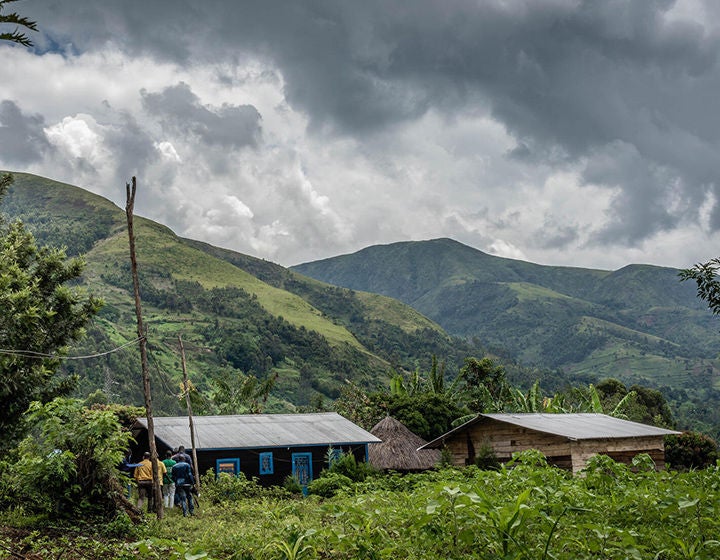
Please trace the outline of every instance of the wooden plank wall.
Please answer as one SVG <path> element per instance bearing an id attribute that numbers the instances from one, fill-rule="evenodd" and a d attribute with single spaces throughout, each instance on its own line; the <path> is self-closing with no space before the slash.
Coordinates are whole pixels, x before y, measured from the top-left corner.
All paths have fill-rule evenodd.
<path id="1" fill-rule="evenodd" d="M 566 438 L 549 434 L 545 434 L 491 419 L 487 419 L 469 427 L 469 434 L 472 445 L 468 445 L 466 433 L 461 433 L 446 442 L 452 456 L 452 463 L 459 466 L 473 463 L 475 455 L 483 445 L 491 445 L 500 462 L 509 460 L 514 452 L 532 449 L 538 449 L 550 459 L 556 457 L 566 463 L 571 454 L 570 443 Z"/>
<path id="2" fill-rule="evenodd" d="M 619 462 L 630 464 L 633 458 L 640 453 L 648 453 L 654 461 L 658 469 L 663 469 L 665 464 L 664 455 L 664 436 L 647 436 L 649 437 L 587 440 L 572 442 L 572 469 L 574 473 L 584 468 L 588 459 L 599 453 L 607 455 Z"/>
<path id="3" fill-rule="evenodd" d="M 446 445 L 450 453 L 452 464 L 459 466 L 473 464 L 475 456 L 483 445 L 490 445 L 500 461 L 504 462 L 509 460 L 515 452 L 533 449 L 541 451 L 547 458 L 549 463 L 576 473 L 584 468 L 588 459 L 598 453 L 607 454 L 616 461 L 628 463 L 639 453 L 648 453 L 656 463 L 657 468 L 664 468 L 664 441 L 662 436 L 635 438 L 603 439 L 578 441 L 571 441 L 564 437 L 535 431 L 490 419 L 485 419 L 446 440 Z"/>

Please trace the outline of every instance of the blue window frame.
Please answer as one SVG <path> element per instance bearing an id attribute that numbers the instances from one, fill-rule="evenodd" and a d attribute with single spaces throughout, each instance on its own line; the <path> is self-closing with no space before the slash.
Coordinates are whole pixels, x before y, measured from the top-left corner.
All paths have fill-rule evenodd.
<path id="1" fill-rule="evenodd" d="M 229 474 L 233 476 L 237 476 L 240 472 L 240 458 L 224 458 L 222 459 L 216 459 L 216 477 L 221 473 L 225 473 Z"/>
<path id="2" fill-rule="evenodd" d="M 267 475 L 274 474 L 273 453 L 271 452 L 263 452 L 259 454 L 259 473 L 262 475 Z"/>

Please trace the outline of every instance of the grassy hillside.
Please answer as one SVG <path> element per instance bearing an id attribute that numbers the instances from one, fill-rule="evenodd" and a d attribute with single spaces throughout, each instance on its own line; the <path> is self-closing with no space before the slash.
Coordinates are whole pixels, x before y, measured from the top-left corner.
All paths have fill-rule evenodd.
<path id="1" fill-rule="evenodd" d="M 460 362 L 472 350 L 452 339 L 436 324 L 408 306 L 386 297 L 333 287 L 262 260 L 179 237 L 166 227 L 136 216 L 136 236 L 144 314 L 148 328 L 155 406 L 162 412 L 178 412 L 181 404 L 177 397 L 181 368 L 177 335 L 182 335 L 192 380 L 206 397 L 218 391 L 218 380 L 225 382 L 231 400 L 252 386 L 245 373 L 260 382 L 275 378 L 275 387 L 265 406 L 265 410 L 286 410 L 336 397 L 348 379 L 366 386 L 386 385 L 390 368 L 412 368 L 430 363 L 432 353 Z M 108 200 L 72 186 L 19 172 L 0 209 L 11 218 L 21 218 L 41 243 L 66 246 L 69 255 L 83 254 L 87 262 L 83 286 L 107 302 L 82 343 L 69 352 L 74 355 L 89 355 L 122 345 L 136 337 L 125 213 Z M 94 359 L 66 362 L 64 372 L 81 376 L 78 392 L 84 396 L 100 388 L 114 401 L 142 403 L 138 352 L 132 347 Z M 213 411 L 214 401 L 198 396 L 197 408 Z"/>
<path id="2" fill-rule="evenodd" d="M 497 352 L 529 364 L 537 364 L 596 379 L 615 377 L 627 383 L 641 383 L 662 389 L 678 408 L 686 407 L 694 415 L 718 419 L 716 410 L 706 408 L 704 402 L 720 402 L 719 324 L 696 296 L 694 284 L 680 282 L 676 269 L 644 265 L 630 265 L 616 271 L 546 266 L 492 256 L 447 239 L 369 247 L 356 253 L 295 266 L 294 271 L 347 288 L 372 291 L 399 299 L 438 323 L 452 335 L 480 339 Z"/>

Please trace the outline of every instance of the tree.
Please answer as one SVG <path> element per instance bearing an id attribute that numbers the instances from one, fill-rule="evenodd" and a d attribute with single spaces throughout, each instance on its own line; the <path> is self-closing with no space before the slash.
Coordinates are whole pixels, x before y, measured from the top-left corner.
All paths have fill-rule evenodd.
<path id="1" fill-rule="evenodd" d="M 713 314 L 720 314 L 720 283 L 717 272 L 720 267 L 720 258 L 715 258 L 705 263 L 700 263 L 689 269 L 680 270 L 679 274 L 681 281 L 691 280 L 695 280 L 697 287 L 697 296 L 706 302 Z"/>
<path id="2" fill-rule="evenodd" d="M 38 247 L 33 236 L 21 222 L 7 222 L 0 216 L 0 403 L 0 430 L 6 443 L 16 441 L 23 433 L 22 417 L 32 401 L 47 403 L 57 396 L 66 395 L 72 390 L 76 379 L 71 377 L 59 379 L 55 374 L 68 345 L 83 337 L 85 326 L 101 307 L 102 301 L 66 285 L 81 275 L 85 263 L 81 258 L 67 259 L 63 249 L 48 247 Z M 6 174 L 0 178 L 0 203 L 13 181 L 13 176 Z"/>
<path id="3" fill-rule="evenodd" d="M 18 0 L 0 0 L 0 24 L 12 24 L 16 25 L 15 31 L 0 33 L 0 40 L 4 40 L 20 44 L 27 47 L 33 46 L 32 41 L 24 33 L 20 32 L 18 26 L 20 26 L 33 31 L 37 31 L 37 26 L 36 22 L 32 21 L 25 17 L 21 16 L 14 12 L 3 15 L 3 10 L 5 5 Z"/>
<path id="4" fill-rule="evenodd" d="M 464 384 L 464 397 L 467 401 L 468 408 L 473 412 L 501 411 L 506 403 L 511 400 L 509 388 L 505 375 L 505 368 L 501 365 L 496 364 L 492 358 L 486 357 L 479 360 L 473 357 L 468 357 L 460 371 L 460 377 Z"/>
<path id="5" fill-rule="evenodd" d="M 246 375 L 238 370 L 226 368 L 220 371 L 210 382 L 214 390 L 210 399 L 219 414 L 256 414 L 261 413 L 265 403 L 277 380 L 277 374 L 269 377 L 262 381 L 252 375 Z"/>
<path id="6" fill-rule="evenodd" d="M 109 521 L 122 511 L 137 521 L 140 513 L 124 497 L 124 484 L 120 484 L 118 466 L 132 438 L 132 433 L 121 425 L 122 415 L 138 415 L 139 409 L 126 407 L 94 405 L 88 409 L 82 401 L 76 399 L 58 398 L 46 404 L 32 403 L 28 415 L 28 421 L 33 427 L 33 434 L 25 438 L 19 446 L 17 460 L 6 464 L 7 470 L 0 479 L 0 506 L 10 507 L 22 504 L 29 512 L 80 519 L 98 518 Z"/>

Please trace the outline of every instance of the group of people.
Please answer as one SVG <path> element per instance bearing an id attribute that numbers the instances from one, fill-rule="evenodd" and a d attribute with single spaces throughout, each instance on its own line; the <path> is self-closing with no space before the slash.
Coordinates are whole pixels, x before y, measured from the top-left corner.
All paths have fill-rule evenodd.
<path id="1" fill-rule="evenodd" d="M 184 516 L 195 514 L 192 493 L 196 482 L 193 474 L 192 459 L 181 445 L 175 453 L 168 449 L 165 460 L 157 461 L 158 474 L 161 480 L 164 508 L 171 508 L 177 505 L 181 505 Z M 147 500 L 149 512 L 153 510 L 153 482 L 151 454 L 145 451 L 142 462 L 134 465 L 134 476 L 138 490 L 138 500 L 137 507 L 142 510 Z"/>

